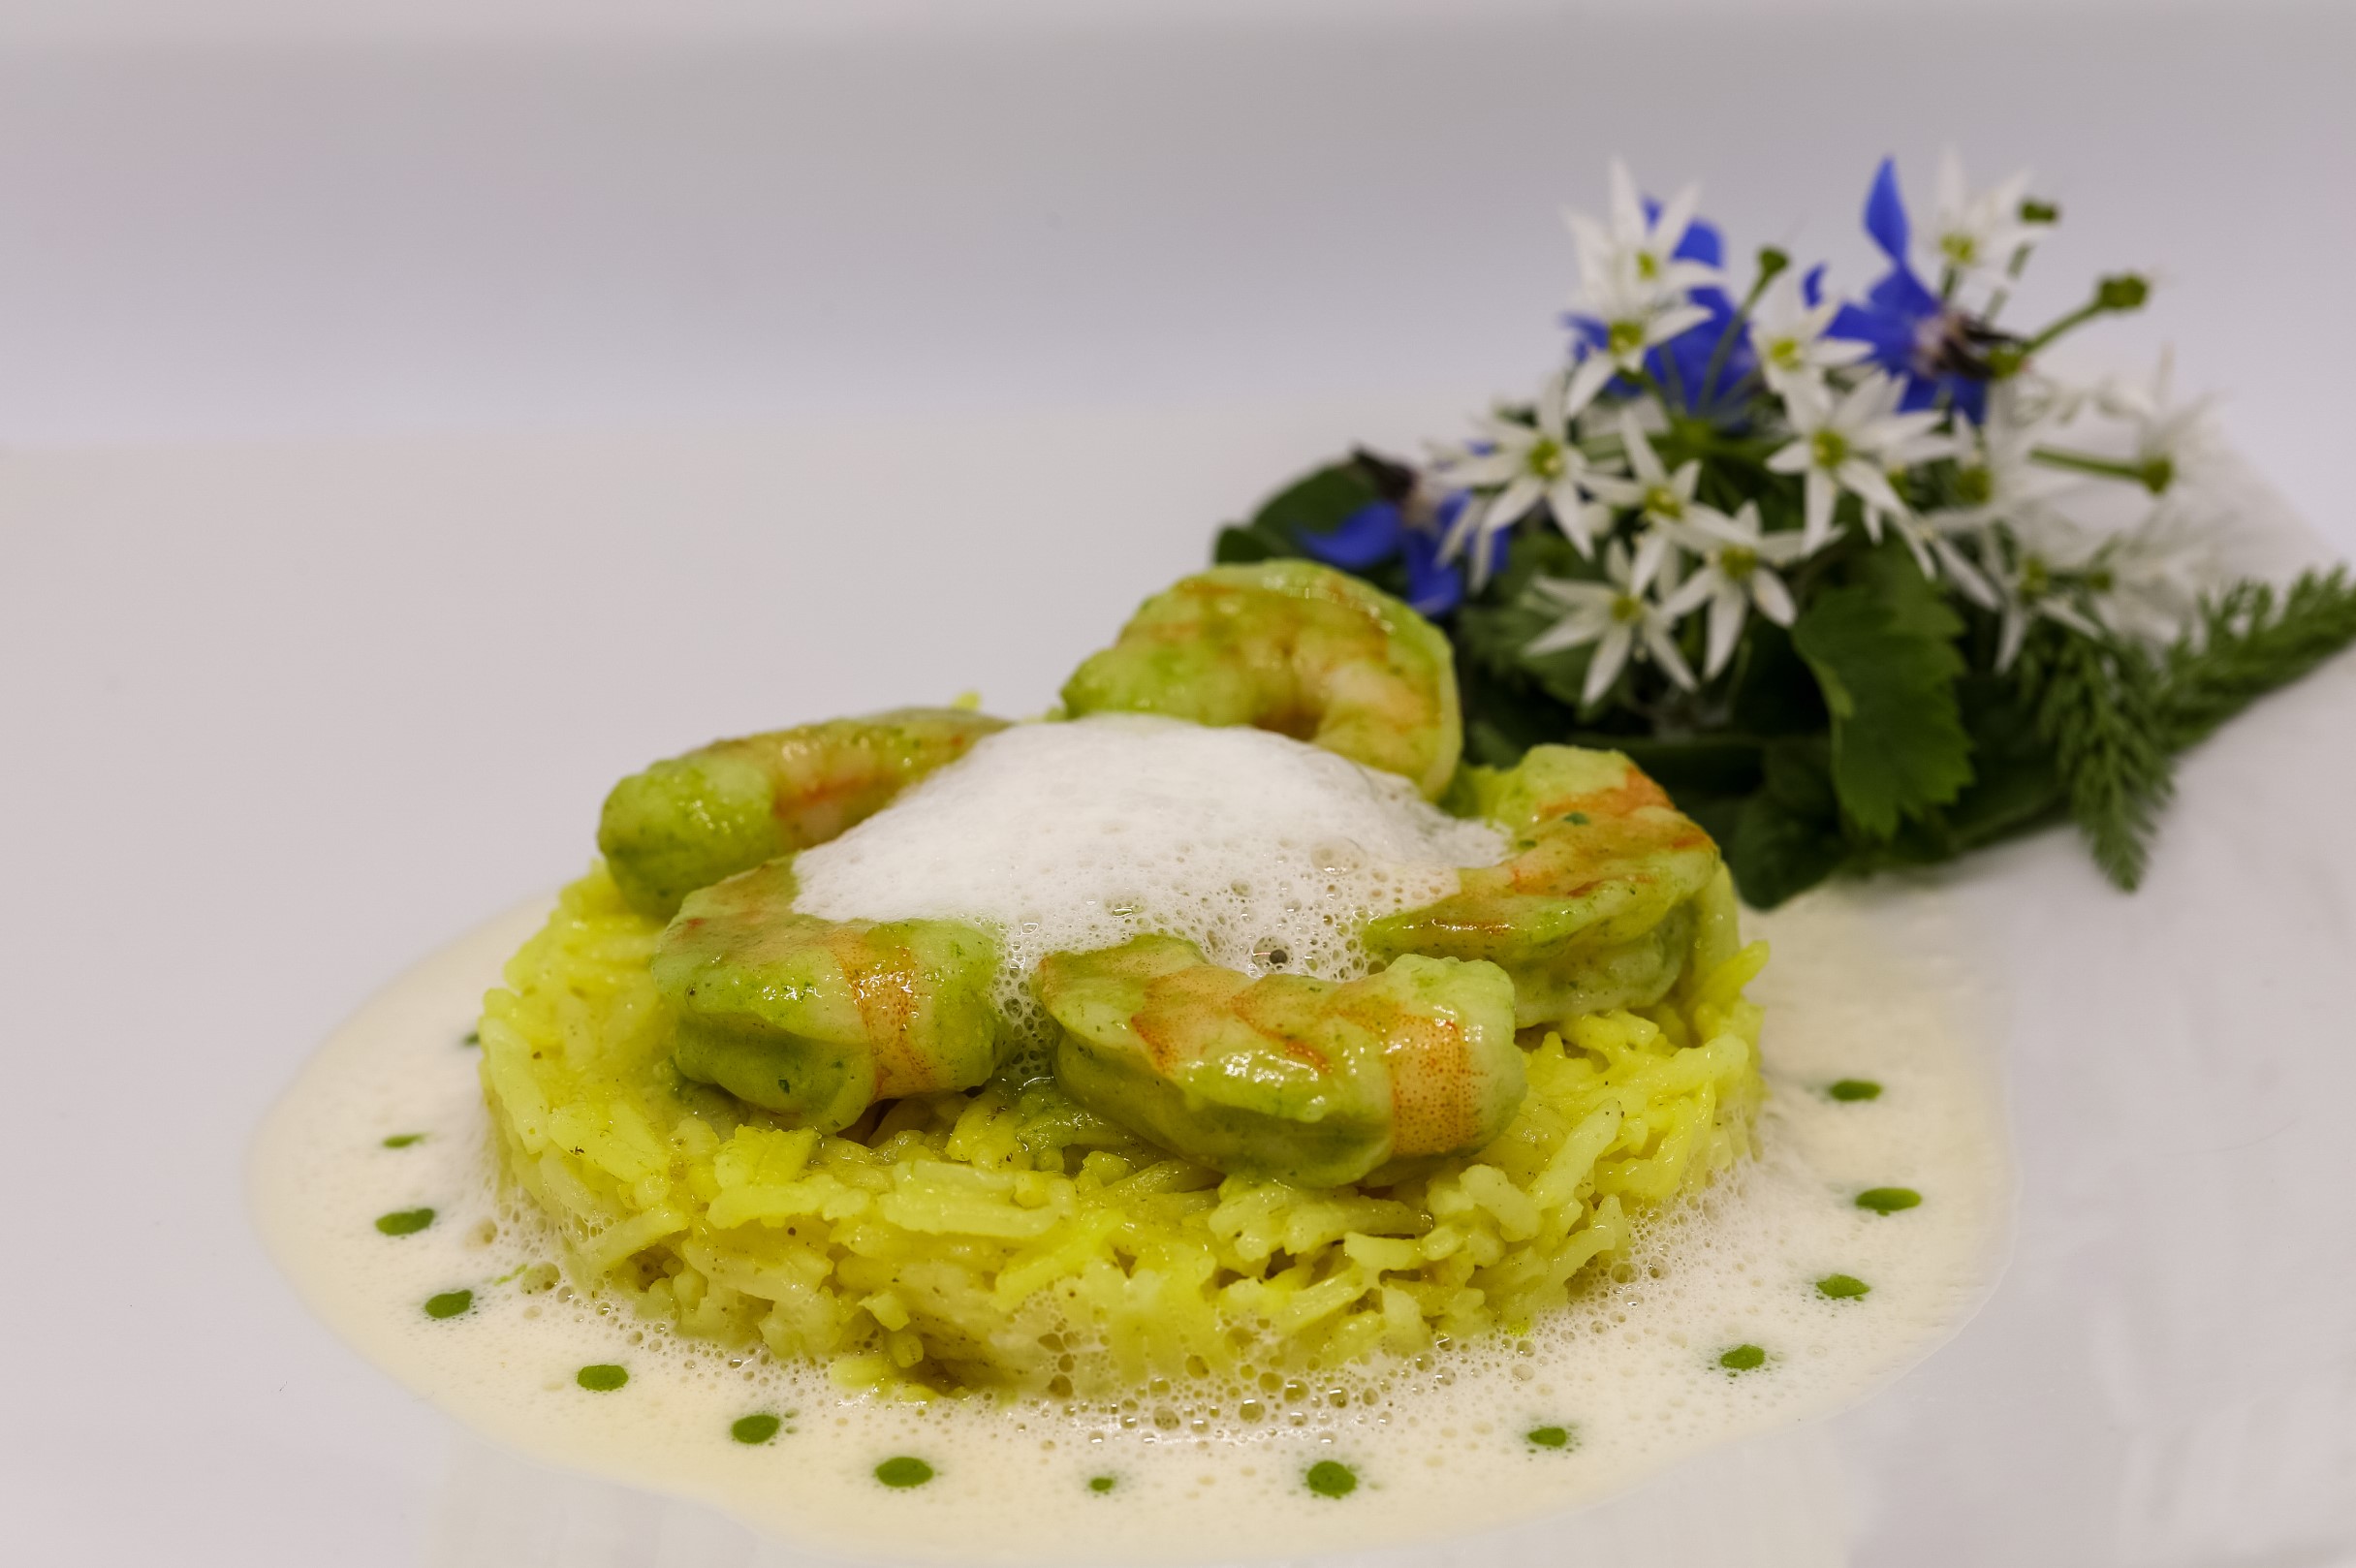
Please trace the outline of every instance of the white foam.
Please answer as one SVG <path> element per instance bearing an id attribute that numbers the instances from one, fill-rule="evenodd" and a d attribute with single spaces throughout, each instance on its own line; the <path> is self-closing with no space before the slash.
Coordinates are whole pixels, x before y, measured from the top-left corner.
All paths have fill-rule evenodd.
<path id="1" fill-rule="evenodd" d="M 1214 962 L 1258 975 L 1277 970 L 1343 981 L 1366 972 L 1358 934 L 1370 917 L 1429 902 L 1458 891 L 1457 867 L 1492 863 L 1504 853 L 1503 837 L 1486 824 L 1456 820 L 1421 800 L 1408 782 L 1283 736 L 1138 715 L 1099 715 L 1070 723 L 1021 725 L 989 737 L 881 813 L 797 860 L 800 910 L 831 919 L 958 918 L 994 925 L 1007 940 L 1000 1001 L 1019 1020 L 1030 1012 L 1025 979 L 1045 954 L 1103 948 L 1147 931 L 1188 937 Z"/>

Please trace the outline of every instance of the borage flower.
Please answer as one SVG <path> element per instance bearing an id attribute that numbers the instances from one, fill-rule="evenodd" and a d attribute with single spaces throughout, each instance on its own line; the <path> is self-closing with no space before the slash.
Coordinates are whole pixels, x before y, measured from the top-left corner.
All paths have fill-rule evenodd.
<path id="1" fill-rule="evenodd" d="M 1796 619 L 1796 606 L 1775 568 L 1799 558 L 1807 551 L 1804 536 L 1794 533 L 1765 534 L 1755 503 L 1745 502 L 1731 518 L 1714 512 L 1693 517 L 1676 527 L 1677 541 L 1701 558 L 1701 569 L 1664 602 L 1661 612 L 1673 619 L 1708 604 L 1705 677 L 1714 677 L 1730 662 L 1747 613 L 1752 607 L 1774 623 L 1787 627 Z"/>
<path id="2" fill-rule="evenodd" d="M 1402 497 L 1378 499 L 1359 508 L 1328 534 L 1300 534 L 1299 547 L 1313 559 L 1359 574 L 1397 559 L 1405 570 L 1409 606 L 1426 616 L 1442 616 L 1460 606 L 1465 592 L 1462 571 L 1441 555 L 1442 539 L 1473 499 L 1465 490 L 1439 490 L 1427 476 L 1418 475 Z M 1502 562 L 1505 539 L 1493 534 L 1484 544 L 1483 580 Z"/>
<path id="3" fill-rule="evenodd" d="M 1875 371 L 1836 400 L 1832 392 L 1815 383 L 1796 383 L 1786 396 L 1786 412 L 1796 439 L 1766 459 L 1771 471 L 1804 476 L 1804 535 L 1811 551 L 1832 539 L 1835 506 L 1841 491 L 1857 494 L 1866 506 L 1887 516 L 1906 516 L 1909 510 L 1893 487 L 1880 460 L 1884 452 L 1902 451 L 1938 422 L 1937 413 L 1896 413 L 1897 387 L 1889 377 Z"/>
<path id="4" fill-rule="evenodd" d="M 1582 692 L 1582 703 L 1592 706 L 1606 693 L 1631 659 L 1652 661 L 1677 684 L 1689 690 L 1697 683 L 1673 636 L 1676 617 L 1646 594 L 1666 553 L 1666 541 L 1656 537 L 1632 560 L 1624 545 L 1616 539 L 1603 550 L 1603 582 L 1540 577 L 1531 583 L 1532 595 L 1565 612 L 1555 625 L 1526 644 L 1525 653 L 1535 656 L 1591 643 L 1595 644 Z"/>
<path id="5" fill-rule="evenodd" d="M 1843 304 L 1835 314 L 1829 335 L 1867 343 L 1871 361 L 1901 381 L 1901 407 L 1911 412 L 1947 402 L 1975 423 L 1983 418 L 1990 374 L 1984 352 L 1998 339 L 1979 323 L 1947 303 L 1919 278 L 1910 263 L 1911 226 L 1899 189 L 1893 160 L 1885 159 L 1879 168 L 1865 209 L 1865 228 L 1889 260 L 1890 269 L 1869 289 L 1863 301 Z"/>

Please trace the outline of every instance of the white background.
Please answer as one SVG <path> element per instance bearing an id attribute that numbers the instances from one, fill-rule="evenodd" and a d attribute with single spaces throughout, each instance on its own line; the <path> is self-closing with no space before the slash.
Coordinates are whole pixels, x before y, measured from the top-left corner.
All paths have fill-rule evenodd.
<path id="1" fill-rule="evenodd" d="M 1834 260 L 1837 285 L 1870 275 L 1855 216 L 1875 159 L 1897 152 L 1918 204 L 1951 141 L 1985 179 L 2030 162 L 2066 211 L 2022 314 L 2060 309 L 2096 270 L 2148 266 L 2166 279 L 2148 316 L 2090 333 L 2084 362 L 2132 364 L 2172 337 L 2186 383 L 2228 390 L 2227 429 L 2312 525 L 2344 549 L 2356 220 L 2356 14 L 2341 6 L 1947 5 L 822 7 L 771 18 L 749 7 L 165 7 L 18 2 L 0 11 L 0 815 L 8 827 L 0 975 L 8 1002 L 0 1174 L 18 1239 L 0 1309 L 15 1355 L 0 1395 L 0 1554 L 48 1562 L 407 1563 L 429 1549 L 449 1448 L 445 1427 L 314 1326 L 262 1260 L 241 1210 L 239 1160 L 255 1118 L 311 1044 L 413 956 L 582 865 L 603 788 L 648 759 L 720 734 L 980 688 L 999 711 L 1032 711 L 1137 597 L 1201 560 L 1211 525 L 1353 436 L 1411 447 L 1552 365 L 1571 270 L 1556 207 L 1601 204 L 1604 159 L 1621 149 L 1656 190 L 1696 178 L 1739 251 L 1766 239 Z M 2105 1037 L 2152 1040 L 2192 1095 L 2087 1130 L 2108 1088 L 2057 1027 L 2014 1040 L 2026 1189 L 2023 1257 L 1990 1315 L 1846 1441 L 1913 1469 L 1901 1501 L 1861 1493 L 1854 1528 L 1869 1562 L 2325 1562 L 2350 1554 L 2356 1366 L 2346 1347 L 2350 1167 L 2316 1108 L 2345 1105 L 2345 1019 L 2320 1014 L 2312 987 L 2348 953 L 2349 837 L 2242 844 L 2235 822 L 2340 812 L 2345 680 L 2288 698 L 2195 764 L 2154 883 L 2126 915 L 2057 840 L 1989 863 L 2043 890 L 2015 925 L 2024 987 L 2084 988 L 2057 945 L 2097 925 Z M 2211 952 L 2210 925 L 2268 933 L 2266 908 L 2299 909 L 2304 976 L 2170 994 L 2152 956 Z M 2239 1216 L 2232 1192 L 2290 1216 L 2198 1283 L 2183 1274 Z M 2179 1159 L 2143 1169 L 2101 1141 L 2154 1127 Z M 2246 1333 L 2229 1324 L 2233 1267 L 2275 1300 Z"/>

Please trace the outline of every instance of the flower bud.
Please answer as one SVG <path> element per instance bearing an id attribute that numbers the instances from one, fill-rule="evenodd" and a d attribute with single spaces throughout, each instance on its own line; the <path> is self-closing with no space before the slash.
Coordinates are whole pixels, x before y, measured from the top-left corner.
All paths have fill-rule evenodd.
<path id="1" fill-rule="evenodd" d="M 2096 303 L 2102 309 L 2109 311 L 2131 311 L 2141 308 L 2148 298 L 2149 285 L 2146 279 L 2136 273 L 2109 275 L 2099 280 L 2096 291 Z"/>

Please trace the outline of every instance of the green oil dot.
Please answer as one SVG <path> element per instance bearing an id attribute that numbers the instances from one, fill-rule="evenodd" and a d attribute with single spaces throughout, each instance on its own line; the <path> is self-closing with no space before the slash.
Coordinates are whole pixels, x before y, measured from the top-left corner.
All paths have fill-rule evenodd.
<path id="1" fill-rule="evenodd" d="M 407 1133 L 389 1136 L 382 1141 L 382 1146 L 391 1149 L 405 1148 L 421 1142 L 426 1136 L 421 1133 Z"/>
<path id="2" fill-rule="evenodd" d="M 595 1364 L 581 1367 L 575 1377 L 580 1388 L 593 1392 L 612 1392 L 623 1388 L 629 1380 L 629 1372 L 622 1366 L 611 1364 Z"/>
<path id="3" fill-rule="evenodd" d="M 927 1461 L 913 1457 L 902 1456 L 890 1458 L 878 1464 L 874 1471 L 876 1479 L 885 1486 L 896 1489 L 908 1489 L 924 1485 L 933 1479 L 935 1472 Z"/>
<path id="4" fill-rule="evenodd" d="M 1355 1474 L 1348 1466 L 1333 1460 L 1324 1460 L 1310 1466 L 1305 1473 L 1304 1480 L 1307 1490 L 1321 1497 L 1340 1498 L 1355 1490 L 1359 1483 Z"/>
<path id="5" fill-rule="evenodd" d="M 1917 1207 L 1922 1201 L 1921 1195 L 1914 1190 L 1901 1187 L 1883 1187 L 1869 1189 L 1858 1194 L 1855 1200 L 1856 1207 L 1883 1215 Z"/>
<path id="6" fill-rule="evenodd" d="M 730 1427 L 731 1437 L 739 1444 L 758 1445 L 767 1443 L 776 1436 L 782 1426 L 781 1418 L 771 1413 L 757 1413 L 739 1418 Z"/>
<path id="7" fill-rule="evenodd" d="M 1757 1368 L 1765 1364 L 1767 1357 L 1762 1347 L 1752 1344 L 1744 1343 L 1734 1347 L 1722 1353 L 1718 1359 L 1718 1364 L 1727 1370 L 1739 1372 Z"/>
<path id="8" fill-rule="evenodd" d="M 1833 1273 L 1815 1281 L 1815 1287 L 1822 1296 L 1834 1300 L 1852 1300 L 1867 1296 L 1871 1287 L 1860 1279 L 1843 1273 Z"/>
<path id="9" fill-rule="evenodd" d="M 1570 1428 L 1560 1426 L 1544 1426 L 1529 1430 L 1525 1435 L 1527 1442 L 1534 1447 L 1552 1450 L 1565 1450 L 1572 1446 L 1572 1433 Z"/>
<path id="10" fill-rule="evenodd" d="M 1832 1082 L 1827 1091 L 1832 1099 L 1841 1102 L 1870 1101 L 1878 1098 L 1882 1092 L 1882 1085 L 1873 1080 L 1844 1079 Z"/>
<path id="11" fill-rule="evenodd" d="M 1572 811 L 1564 815 L 1560 820 L 1573 826 L 1587 826 L 1590 820 L 1586 813 L 1578 811 Z"/>
<path id="12" fill-rule="evenodd" d="M 454 1318 L 468 1311 L 474 1301 L 472 1289 L 460 1289 L 435 1295 L 427 1299 L 424 1305 L 424 1315 L 437 1320 Z"/>
<path id="13" fill-rule="evenodd" d="M 374 1222 L 375 1228 L 387 1237 L 401 1237 L 416 1234 L 430 1226 L 435 1217 L 435 1210 L 429 1207 L 412 1209 L 388 1212 L 377 1217 Z"/>
<path id="14" fill-rule="evenodd" d="M 1101 1494 L 1111 1492 L 1116 1486 L 1116 1477 L 1110 1475 L 1099 1475 L 1090 1478 L 1086 1484 L 1089 1490 L 1093 1493 Z"/>

